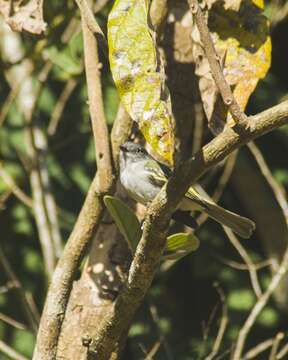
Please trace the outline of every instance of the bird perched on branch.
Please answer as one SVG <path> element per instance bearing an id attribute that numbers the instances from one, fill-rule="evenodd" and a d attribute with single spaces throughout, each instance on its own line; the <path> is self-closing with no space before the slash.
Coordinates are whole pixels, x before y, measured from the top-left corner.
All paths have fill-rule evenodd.
<path id="1" fill-rule="evenodd" d="M 130 196 L 136 201 L 146 205 L 153 201 L 153 200 L 171 175 L 171 170 L 151 157 L 143 147 L 130 141 L 126 141 L 120 148 L 120 181 Z M 239 235 L 244 238 L 249 238 L 255 228 L 255 223 L 249 219 L 241 216 L 223 208 L 212 201 L 204 198 L 192 187 L 190 187 L 177 209 L 171 218 L 193 228 L 198 227 L 194 218 L 190 216 L 190 211 L 202 211 L 221 224 L 226 226 Z"/>

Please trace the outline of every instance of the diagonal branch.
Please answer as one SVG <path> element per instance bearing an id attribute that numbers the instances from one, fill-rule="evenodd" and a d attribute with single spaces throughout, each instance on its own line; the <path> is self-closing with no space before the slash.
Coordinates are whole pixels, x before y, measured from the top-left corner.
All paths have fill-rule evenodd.
<path id="1" fill-rule="evenodd" d="M 1 340 L 0 341 L 0 352 L 1 352 L 7 355 L 10 359 L 17 360 L 27 360 L 29 359 L 19 353 L 8 345 Z"/>
<path id="2" fill-rule="evenodd" d="M 107 359 L 122 332 L 132 320 L 135 312 L 141 303 L 152 281 L 159 264 L 159 260 L 165 245 L 165 238 L 169 220 L 172 213 L 190 186 L 194 182 L 209 169 L 236 149 L 254 139 L 288 122 L 288 100 L 278 105 L 248 119 L 232 129 L 227 128 L 198 152 L 191 159 L 180 164 L 175 173 L 154 200 L 148 209 L 142 236 L 137 248 L 129 273 L 128 281 L 116 301 L 114 309 L 103 321 L 97 337 L 90 345 L 91 356 L 98 360 Z"/>
<path id="3" fill-rule="evenodd" d="M 217 53 L 210 35 L 209 30 L 207 25 L 203 14 L 197 0 L 188 0 L 188 4 L 190 8 L 191 12 L 194 16 L 199 31 L 202 44 L 209 63 L 212 75 L 215 82 L 221 94 L 224 103 L 228 108 L 236 124 L 248 119 L 241 109 L 234 96 L 229 85 L 226 80 L 220 65 L 220 59 Z"/>
<path id="4" fill-rule="evenodd" d="M 1 247 L 0 248 L 0 265 L 1 265 L 9 280 L 13 283 L 19 299 L 25 312 L 29 325 L 29 326 L 34 333 L 37 333 L 39 319 L 38 318 L 38 313 L 34 311 L 34 310 L 29 300 L 28 293 L 26 292 L 18 278 L 14 272 Z"/>
<path id="5" fill-rule="evenodd" d="M 271 296 L 281 281 L 288 270 L 288 248 L 287 248 L 283 257 L 283 259 L 277 271 L 273 277 L 267 289 L 260 297 L 254 306 L 239 333 L 234 352 L 233 357 L 234 360 L 241 360 L 242 354 L 246 340 L 248 334 L 255 322 L 260 313 L 263 309 L 269 300 Z"/>

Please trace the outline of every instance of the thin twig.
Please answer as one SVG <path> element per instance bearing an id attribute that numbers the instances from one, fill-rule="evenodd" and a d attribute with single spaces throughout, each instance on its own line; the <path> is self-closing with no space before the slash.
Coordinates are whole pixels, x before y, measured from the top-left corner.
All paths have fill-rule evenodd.
<path id="1" fill-rule="evenodd" d="M 223 228 L 229 239 L 232 244 L 238 252 L 246 264 L 248 268 L 249 273 L 252 286 L 252 287 L 257 298 L 260 298 L 262 292 L 258 278 L 257 272 L 254 264 L 245 248 L 242 245 L 236 236 L 232 231 L 232 230 L 224 226 Z"/>
<path id="2" fill-rule="evenodd" d="M 2 321 L 16 328 L 16 329 L 23 330 L 27 330 L 27 326 L 25 324 L 21 323 L 18 321 L 14 319 L 9 316 L 2 313 L 0 313 L 0 321 Z"/>
<path id="3" fill-rule="evenodd" d="M 3 125 L 11 106 L 16 98 L 20 90 L 22 81 L 19 81 L 10 91 L 2 107 L 0 114 L 0 127 Z"/>
<path id="4" fill-rule="evenodd" d="M 249 271 L 249 268 L 247 264 L 237 262 L 233 260 L 227 259 L 222 256 L 214 254 L 212 255 L 224 264 L 229 266 L 233 268 L 238 270 Z M 272 265 L 271 262 L 271 260 L 267 259 L 269 260 L 265 260 L 258 263 L 253 263 L 253 268 L 254 266 L 255 270 L 259 270 Z"/>
<path id="5" fill-rule="evenodd" d="M 33 200 L 22 190 L 18 186 L 10 175 L 4 168 L 0 162 L 0 176 L 15 196 L 28 207 L 31 208 L 33 208 Z"/>
<path id="6" fill-rule="evenodd" d="M 144 359 L 145 360 L 153 360 L 155 355 L 156 355 L 161 345 L 161 341 L 156 341 L 152 348 L 150 350 L 146 355 Z"/>
<path id="7" fill-rule="evenodd" d="M 21 301 L 23 308 L 26 314 L 27 319 L 31 329 L 32 329 L 34 333 L 37 333 L 38 328 L 38 324 L 39 318 L 37 317 L 37 313 L 35 313 L 31 307 L 28 299 L 27 294 L 22 286 L 22 285 L 9 263 L 3 251 L 0 246 L 0 262 L 9 280 L 13 282 L 16 292 L 17 290 L 19 300 Z"/>
<path id="8" fill-rule="evenodd" d="M 225 226 L 223 226 L 223 228 L 229 239 L 233 245 L 245 262 L 248 268 L 249 273 L 253 289 L 257 297 L 259 298 L 262 292 L 261 289 L 258 279 L 257 272 L 254 264 L 246 250 L 239 241 L 235 234 L 232 231 L 232 230 Z M 201 188 L 200 191 L 202 191 L 209 199 L 209 195 L 205 192 L 205 190 Z"/>
<path id="9" fill-rule="evenodd" d="M 264 157 L 259 149 L 256 145 L 255 142 L 252 142 L 248 144 L 247 145 L 249 149 L 253 155 L 257 163 L 262 174 L 263 175 L 270 186 L 277 200 L 285 218 L 287 225 L 288 223 L 288 203 L 286 199 L 286 196 L 284 188 L 275 180 L 266 162 Z"/>
<path id="10" fill-rule="evenodd" d="M 33 100 L 32 106 L 24 112 L 26 125 L 26 143 L 28 154 L 33 165 L 30 170 L 30 181 L 33 199 L 33 204 L 34 214 L 45 264 L 45 269 L 49 278 L 52 276 L 57 259 L 60 255 L 61 251 L 61 237 L 58 222 L 55 202 L 51 191 L 50 180 L 46 161 L 47 145 L 47 141 L 43 132 L 35 123 L 35 113 L 39 97 L 43 88 L 43 84 L 46 80 L 52 68 L 52 63 L 47 62 L 38 75 L 38 82 L 36 87 L 31 89 L 31 96 Z"/>
<path id="11" fill-rule="evenodd" d="M 216 315 L 217 311 L 219 307 L 219 303 L 216 303 L 213 308 L 209 315 L 209 317 L 207 323 L 204 320 L 202 323 L 203 340 L 202 341 L 201 351 L 199 351 L 198 355 L 197 360 L 201 360 L 203 358 L 204 354 L 206 351 L 206 346 L 210 331 L 212 323 Z"/>
<path id="12" fill-rule="evenodd" d="M 5 354 L 10 358 L 14 360 L 27 360 L 29 359 L 19 353 L 15 350 L 9 346 L 1 340 L 0 341 L 0 352 L 1 352 Z"/>
<path id="13" fill-rule="evenodd" d="M 63 90 L 57 102 L 51 115 L 51 118 L 48 127 L 47 131 L 49 135 L 54 135 L 56 131 L 58 124 L 64 110 L 65 106 L 67 102 L 74 90 L 77 84 L 77 83 L 76 79 L 72 78 L 70 79 L 69 79 L 65 85 Z"/>
<path id="14" fill-rule="evenodd" d="M 111 187 L 111 179 L 113 171 L 112 168 L 112 159 L 110 146 L 108 129 L 104 109 L 101 85 L 101 77 L 99 60 L 96 40 L 86 22 L 87 19 L 84 14 L 81 7 L 82 30 L 83 34 L 85 67 L 87 86 L 88 91 L 89 109 L 91 119 L 95 145 L 97 168 L 99 173 L 100 186 L 103 192 L 106 186 Z M 88 6 L 85 0 L 81 0 L 80 3 L 82 2 Z"/>
<path id="15" fill-rule="evenodd" d="M 166 354 L 166 359 L 169 360 L 173 360 L 173 357 L 170 349 L 164 334 L 159 324 L 160 320 L 157 309 L 157 308 L 154 304 L 149 306 L 151 316 L 155 325 L 156 325 L 158 332 L 160 340 L 159 343 L 159 348 L 162 343 Z M 150 354 L 150 358 L 149 359 L 151 358 L 151 349 L 149 353 Z M 153 355 L 152 358 L 153 360 Z"/>
<path id="16" fill-rule="evenodd" d="M 261 353 L 265 351 L 271 347 L 273 345 L 274 339 L 267 339 L 254 347 L 247 352 L 243 357 L 243 360 L 248 360 L 252 359 L 256 357 Z"/>
<path id="17" fill-rule="evenodd" d="M 228 313 L 225 296 L 223 291 L 221 287 L 217 283 L 214 285 L 219 295 L 221 301 L 222 307 L 222 314 L 218 331 L 216 338 L 213 345 L 211 353 L 204 359 L 206 360 L 211 360 L 218 354 L 224 335 L 226 329 L 228 324 Z"/>
<path id="18" fill-rule="evenodd" d="M 283 259 L 278 269 L 273 276 L 271 281 L 267 289 L 260 297 L 257 301 L 249 315 L 239 333 L 235 348 L 233 360 L 237 360 L 241 359 L 242 354 L 246 340 L 250 330 L 254 324 L 258 316 L 269 300 L 271 296 L 274 292 L 278 286 L 280 282 L 286 274 L 288 270 L 288 249 L 286 249 Z"/>
<path id="19" fill-rule="evenodd" d="M 284 337 L 284 333 L 280 332 L 274 337 L 273 342 L 271 350 L 269 357 L 269 360 L 274 360 L 276 359 L 276 355 L 281 341 Z"/>
<path id="20" fill-rule="evenodd" d="M 276 358 L 277 360 L 282 359 L 288 354 L 288 344 L 287 344 L 283 346 L 281 350 L 280 350 L 276 356 Z"/>
<path id="21" fill-rule="evenodd" d="M 104 34 L 101 29 L 96 20 L 91 9 L 86 0 L 75 0 L 79 8 L 81 13 L 81 17 L 85 19 L 85 22 L 90 31 L 94 34 L 105 56 L 108 57 L 108 48 L 107 41 Z"/>
<path id="22" fill-rule="evenodd" d="M 209 30 L 202 12 L 197 0 L 188 0 L 188 4 L 190 8 L 192 14 L 195 18 L 196 23 L 199 31 L 204 50 L 208 60 L 213 78 L 221 94 L 224 103 L 228 108 L 236 124 L 248 119 L 241 109 L 234 96 L 229 85 L 226 80 L 220 65 L 220 58 L 215 49 L 212 39 L 210 35 Z"/>

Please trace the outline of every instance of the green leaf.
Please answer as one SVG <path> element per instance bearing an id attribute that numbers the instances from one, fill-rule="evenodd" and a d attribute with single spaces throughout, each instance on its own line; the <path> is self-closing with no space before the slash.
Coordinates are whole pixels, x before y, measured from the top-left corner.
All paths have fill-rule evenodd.
<path id="1" fill-rule="evenodd" d="M 192 233 L 175 233 L 177 234 L 170 235 L 167 239 L 166 247 L 164 251 L 163 258 L 165 260 L 177 260 L 185 256 L 191 252 L 197 250 L 199 246 L 199 241 L 197 237 Z"/>
<path id="2" fill-rule="evenodd" d="M 141 233 L 142 233 L 140 224 L 136 216 L 132 210 L 124 203 L 119 199 L 115 197 L 106 195 L 104 198 L 104 202 L 110 214 L 114 220 L 119 229 L 121 233 L 125 238 L 133 251 L 134 252 L 141 237 Z"/>
<path id="3" fill-rule="evenodd" d="M 228 307 L 235 311 L 239 311 L 242 312 L 246 311 L 250 311 L 252 307 L 255 303 L 255 297 L 252 291 L 248 289 L 239 289 L 231 291 L 227 298 Z"/>
<path id="4" fill-rule="evenodd" d="M 66 73 L 70 75 L 78 75 L 82 73 L 82 67 L 81 63 L 71 56 L 70 49 L 68 48 L 63 49 L 62 51 L 58 50 L 55 46 L 51 46 L 51 47 L 45 50 L 45 55 L 49 60 L 60 68 Z"/>

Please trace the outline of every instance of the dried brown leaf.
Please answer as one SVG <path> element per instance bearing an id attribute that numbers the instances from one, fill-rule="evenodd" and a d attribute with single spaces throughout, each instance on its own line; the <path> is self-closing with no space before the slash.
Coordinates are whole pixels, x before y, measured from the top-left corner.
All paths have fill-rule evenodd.
<path id="1" fill-rule="evenodd" d="M 40 34 L 44 32 L 47 25 L 44 21 L 43 16 L 43 0 L 30 0 L 26 5 L 20 6 L 22 1 L 18 1 L 12 2 L 10 1 L 0 0 L 0 12 L 3 16 L 6 22 L 10 27 L 14 31 L 20 32 L 24 31 L 28 32 L 32 34 Z"/>
<path id="2" fill-rule="evenodd" d="M 209 15 L 208 23 L 211 34 L 216 50 L 222 61 L 224 66 L 223 71 L 227 81 L 232 88 L 235 98 L 242 110 L 244 110 L 246 106 L 250 96 L 254 91 L 259 79 L 264 78 L 270 66 L 271 58 L 271 41 L 269 35 L 269 28 L 268 21 L 262 13 L 260 8 L 261 0 L 242 0 L 239 11 L 227 10 L 224 3 L 217 2 L 205 15 Z M 204 108 L 209 124 L 210 129 L 216 134 L 222 131 L 224 124 L 232 121 L 231 114 L 227 114 L 227 110 L 223 103 L 211 73 L 209 64 L 202 45 L 197 27 L 194 25 L 192 32 L 193 48 L 196 64 L 196 73 L 199 78 L 199 87 Z"/>

